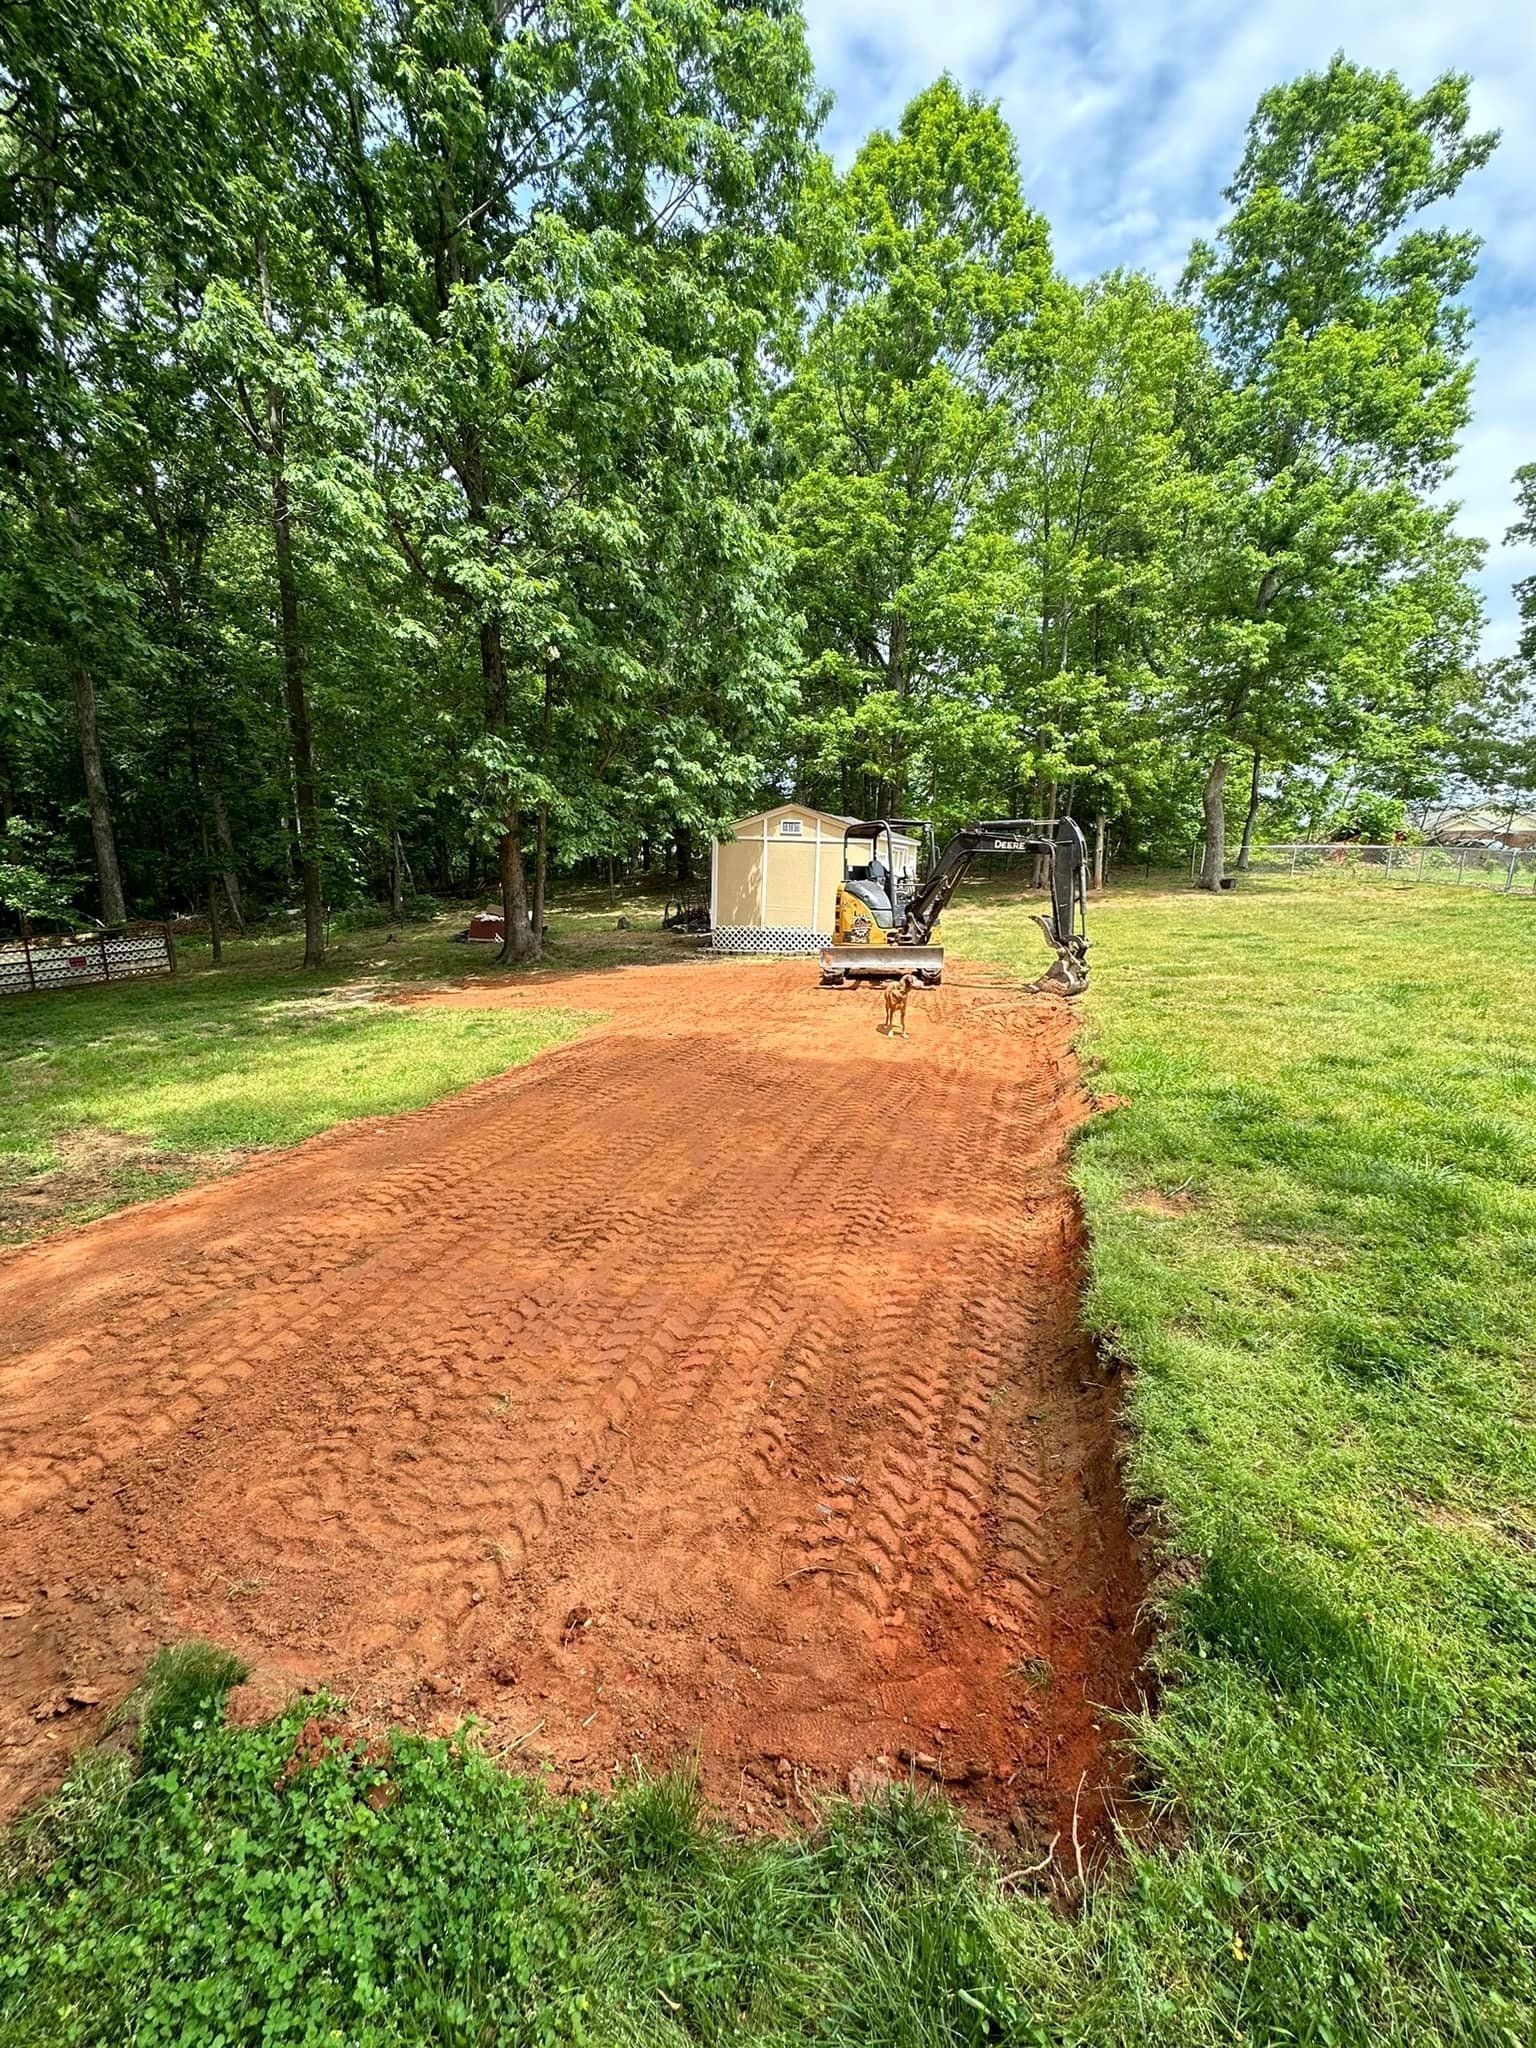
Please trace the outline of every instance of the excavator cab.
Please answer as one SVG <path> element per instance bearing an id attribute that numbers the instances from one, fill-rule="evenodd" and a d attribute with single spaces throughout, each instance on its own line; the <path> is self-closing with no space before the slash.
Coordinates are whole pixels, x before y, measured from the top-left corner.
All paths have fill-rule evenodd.
<path id="1" fill-rule="evenodd" d="M 849 824 L 843 838 L 843 878 L 838 892 L 836 939 L 844 943 L 891 943 L 876 934 L 888 934 L 900 928 L 917 886 L 916 876 L 899 864 L 896 842 L 898 834 L 905 842 L 917 836 L 926 853 L 925 867 L 932 867 L 933 831 L 928 820 L 878 820 Z"/>

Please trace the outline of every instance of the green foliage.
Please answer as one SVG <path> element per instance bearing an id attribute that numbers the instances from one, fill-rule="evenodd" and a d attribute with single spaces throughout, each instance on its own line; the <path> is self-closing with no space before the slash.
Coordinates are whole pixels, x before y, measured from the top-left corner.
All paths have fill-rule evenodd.
<path id="1" fill-rule="evenodd" d="M 1493 148 L 1496 137 L 1467 135 L 1467 81 L 1447 75 L 1416 99 L 1393 74 L 1368 71 L 1340 58 L 1262 97 L 1228 199 L 1233 209 L 1213 245 L 1196 245 L 1185 284 L 1212 341 L 1215 371 L 1194 435 L 1199 475 L 1191 652 L 1185 716 L 1217 755 L 1233 740 L 1275 762 L 1335 757 L 1375 762 L 1392 794 L 1413 795 L 1415 771 L 1446 753 L 1448 719 L 1477 690 L 1472 671 L 1481 611 L 1467 580 L 1483 551 L 1453 533 L 1449 511 L 1433 503 L 1469 414 L 1468 320 L 1458 298 L 1473 274 L 1477 242 L 1464 232 L 1411 225 L 1428 208 L 1445 203 Z"/>
<path id="2" fill-rule="evenodd" d="M 61 872 L 64 850 L 18 816 L 12 816 L 0 831 L 0 907 L 9 908 L 24 919 L 70 920 L 73 899 L 81 886 L 81 877 Z"/>
<path id="3" fill-rule="evenodd" d="M 766 327 L 783 311 L 789 215 L 808 133 L 808 70 L 799 18 L 779 9 L 663 7 L 640 13 L 596 3 L 534 20 L 512 38 L 473 5 L 372 24 L 377 141 L 368 170 L 378 209 L 370 309 L 361 322 L 392 436 L 375 475 L 389 525 L 411 567 L 478 642 L 481 733 L 466 750 L 452 786 L 480 837 L 518 867 L 527 820 L 536 813 L 566 859 L 607 848 L 639 828 L 719 827 L 763 773 L 752 744 L 779 697 L 784 654 L 780 571 L 760 517 L 760 464 L 747 435 L 760 406 L 757 363 Z M 446 469 L 420 462 L 422 426 L 445 453 Z"/>
<path id="4" fill-rule="evenodd" d="M 1527 464 L 1517 470 L 1514 476 L 1519 516 L 1504 537 L 1507 546 L 1529 545 L 1536 540 L 1536 464 Z M 1536 662 L 1536 575 L 1517 582 L 1516 594 L 1522 620 L 1521 655 L 1527 663 Z"/>
<path id="5" fill-rule="evenodd" d="M 785 313 L 794 266 L 789 230 L 813 117 L 802 22 L 788 7 L 663 6 L 636 13 L 603 0 L 508 20 L 474 3 L 396 13 L 329 0 L 271 14 L 220 6 L 209 21 L 124 0 L 101 12 L 20 10 L 0 25 L 0 147 L 19 168 L 0 196 L 17 341 L 2 402 L 24 418 L 27 461 L 0 480 L 0 613 L 16 625 L 0 661 L 0 705 L 96 696 L 127 867 L 145 897 L 200 902 L 209 873 L 254 875 L 269 901 L 303 872 L 316 951 L 321 891 L 337 902 L 373 885 L 404 827 L 470 867 L 490 848 L 517 872 L 531 819 L 565 862 L 653 833 L 723 824 L 763 775 L 760 738 L 782 699 L 787 646 L 782 564 L 766 529 L 758 370 L 766 330 Z M 14 780 L 49 824 L 72 809 L 69 713 L 0 752 L 0 817 Z"/>
<path id="6" fill-rule="evenodd" d="M 998 110 L 941 78 L 839 176 L 812 149 L 819 108 L 795 7 L 581 0 L 508 18 L 474 0 L 401 10 L 324 0 L 267 13 L 220 1 L 205 18 L 176 0 L 22 5 L 0 15 L 0 422 L 13 455 L 0 478 L 0 820 L 18 810 L 109 898 L 115 862 L 141 907 L 271 906 L 305 893 L 309 965 L 323 944 L 323 907 L 500 876 L 515 954 L 534 950 L 534 876 L 714 831 L 772 786 L 842 810 L 923 807 L 943 823 L 1006 809 L 1102 815 L 1120 852 L 1187 847 L 1212 759 L 1239 757 L 1415 804 L 1481 763 L 1507 780 L 1526 705 L 1511 678 L 1475 669 L 1477 544 L 1457 538 L 1435 492 L 1466 420 L 1468 335 L 1460 301 L 1476 252 L 1449 212 L 1492 140 L 1467 134 L 1465 82 L 1445 77 L 1421 93 L 1340 59 L 1261 100 L 1215 244 L 1195 250 L 1182 308 L 1141 277 L 1059 280 Z"/>
<path id="7" fill-rule="evenodd" d="M 1003 809 L 1106 814 L 1123 849 L 1189 845 L 1205 773 L 1231 749 L 1275 772 L 1293 764 L 1383 800 L 1424 801 L 1511 713 L 1474 661 L 1482 611 L 1470 577 L 1483 553 L 1434 498 L 1467 417 L 1467 322 L 1459 301 L 1476 256 L 1472 237 L 1413 224 L 1487 157 L 1493 138 L 1466 136 L 1466 82 L 1445 77 L 1416 99 L 1397 80 L 1338 60 L 1261 100 L 1216 245 L 1195 248 L 1181 307 L 1141 277 L 1112 275 L 1080 289 L 1046 275 L 1044 230 L 1023 205 L 1009 141 L 993 110 L 943 81 L 911 104 L 897 136 L 873 136 L 846 177 L 812 184 L 807 238 L 816 274 L 775 421 L 785 473 L 782 507 L 805 624 L 800 714 L 789 730 L 787 774 L 799 794 L 842 810 L 929 808 L 945 823 Z"/>
<path id="8" fill-rule="evenodd" d="M 1007 650 L 1000 663 L 1014 722 L 1013 781 L 1070 790 L 1080 812 L 1133 813 L 1155 832 L 1189 776 L 1187 739 L 1169 715 L 1169 683 L 1182 673 L 1187 640 L 1185 543 L 1193 493 L 1187 427 L 1207 368 L 1195 321 L 1143 277 L 1113 275 L 1081 291 L 1059 284 L 1042 315 L 1039 351 L 1044 365 L 1020 426 L 1008 513 L 1029 571 L 1030 604 L 1005 627 Z"/>
<path id="9" fill-rule="evenodd" d="M 4 1905 L 0 2003 L 8 2040 L 19 2044 L 305 2042 L 667 2042 L 787 2039 L 890 2044 L 989 2040 L 1003 1951 L 974 1854 L 938 1804 L 903 1797 L 815 1843 L 746 1848 L 701 1825 L 687 1781 L 632 1781 L 604 1803 L 555 1799 L 492 1766 L 472 1744 L 403 1737 L 371 1747 L 317 1699 L 258 1731 L 184 1730 L 120 1799 L 104 1850 L 93 1827 L 57 1828 L 58 1860 L 16 1881 Z M 859 1980 L 863 1946 L 882 1932 L 899 1942 L 874 1993 Z M 952 1887 L 948 1911 L 932 1906 L 935 1877 Z M 296 1747 L 311 1716 L 322 1739 Z M 923 1928 L 910 1952 L 901 1937 Z"/>
<path id="10" fill-rule="evenodd" d="M 910 103 L 897 134 L 870 137 L 845 179 L 822 178 L 811 190 L 809 235 L 821 272 L 775 418 L 787 474 L 781 514 L 796 557 L 795 593 L 806 613 L 807 657 L 803 714 L 792 736 L 801 784 L 839 809 L 902 808 L 914 801 L 963 811 L 969 789 L 1007 752 L 1006 719 L 989 701 L 997 683 L 992 621 L 1016 608 L 1020 566 L 1002 515 L 1001 491 L 1049 267 L 1045 225 L 1022 201 L 1013 140 L 996 109 L 944 79 Z"/>
<path id="11" fill-rule="evenodd" d="M 1330 822 L 1329 838 L 1350 838 L 1369 844 L 1379 844 L 1391 841 L 1403 833 L 1406 823 L 1405 808 L 1401 801 L 1363 790 L 1348 799 Z"/>

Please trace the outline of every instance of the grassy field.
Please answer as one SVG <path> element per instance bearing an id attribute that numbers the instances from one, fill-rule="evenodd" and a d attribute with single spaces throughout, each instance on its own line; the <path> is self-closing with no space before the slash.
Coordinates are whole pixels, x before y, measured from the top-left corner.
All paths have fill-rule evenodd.
<path id="1" fill-rule="evenodd" d="M 0 1927 L 0 2040 L 18 2043 L 807 2043 L 936 2048 L 942 2044 L 1529 2043 L 1536 2020 L 1536 1442 L 1536 906 L 1525 900 L 1332 884 L 1212 899 L 1158 888 L 1119 892 L 1098 912 L 1086 1048 L 1100 1089 L 1126 1100 L 1085 1135 L 1076 1162 L 1095 1247 L 1089 1317 L 1132 1364 L 1130 1486 L 1156 1509 L 1169 1568 L 1161 1711 L 1131 1730 L 1146 1814 L 1087 1888 L 989 1868 L 940 1804 L 901 1798 L 790 1841 L 741 1846 L 702 1821 L 685 1785 L 632 1783 L 605 1801 L 558 1800 L 494 1768 L 473 1745 L 401 1738 L 387 1761 L 336 1746 L 314 1769 L 285 1774 L 296 1722 L 229 1732 L 214 1709 L 229 1672 L 184 1657 L 159 1674 L 136 1750 L 87 1759 L 59 1799 L 13 1833 Z M 1044 956 L 1018 905 L 981 889 L 950 917 L 953 945 L 1037 972 Z M 426 972 L 441 934 L 346 965 L 336 979 Z M 156 1084 L 186 1079 L 170 992 Z M 126 1084 L 114 1099 L 122 1128 L 157 1129 Z M 316 985 L 286 974 L 287 1001 L 314 1002 Z M 282 1000 L 251 970 L 251 1008 Z"/>
<path id="2" fill-rule="evenodd" d="M 1536 1845 L 1530 1772 L 1536 1717 L 1536 906 L 1526 900 L 1323 885 L 1302 891 L 1275 884 L 1226 902 L 1192 894 L 1120 894 L 1099 915 L 1088 1052 L 1127 1105 L 1089 1133 L 1077 1161 L 1094 1247 L 1088 1318 L 1134 1364 L 1132 1490 L 1166 1505 L 1169 1542 L 1201 1563 L 1164 1653 L 1174 1683 L 1155 1722 L 1136 1732 L 1155 1802 L 1176 1821 L 1183 1852 L 1137 1863 L 1128 1892 L 1107 1907 L 1104 1994 L 1146 2000 L 1174 2039 L 1528 2041 L 1536 1986 Z M 1010 914 L 979 913 L 968 929 L 973 950 L 1027 960 Z"/>

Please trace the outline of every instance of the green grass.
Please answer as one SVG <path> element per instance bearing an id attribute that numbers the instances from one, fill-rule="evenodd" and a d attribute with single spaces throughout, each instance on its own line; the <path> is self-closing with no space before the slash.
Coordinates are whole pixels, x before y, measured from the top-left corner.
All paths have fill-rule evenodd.
<path id="1" fill-rule="evenodd" d="M 1165 1653 L 1175 1683 L 1139 1742 L 1151 1781 L 1189 1846 L 1134 1879 L 1165 1917 L 1136 1915 L 1162 1994 L 1186 2004 L 1188 2039 L 1526 2041 L 1536 1985 L 1536 1854 L 1530 1766 L 1536 1739 L 1536 1375 L 1536 906 L 1525 899 L 1272 885 L 1223 901 L 1190 893 L 1122 892 L 1097 915 L 1088 1047 L 1100 1087 L 1129 1101 L 1089 1132 L 1076 1162 L 1094 1244 L 1087 1316 L 1134 1365 L 1132 1489 L 1167 1506 L 1173 1543 L 1203 1564 Z M 965 919 L 972 951 L 1027 963 L 1011 914 L 976 906 Z"/>
<path id="2" fill-rule="evenodd" d="M 1170 1570 L 1161 1711 L 1130 1731 L 1150 1817 L 1068 1911 L 1028 1876 L 1002 1882 L 940 1806 L 902 1799 L 787 1842 L 742 1846 L 701 1821 L 686 1785 L 633 1783 L 603 1802 L 558 1799 L 496 1770 L 473 1746 L 401 1738 L 386 1761 L 337 1746 L 316 1769 L 285 1771 L 303 1710 L 267 1730 L 228 1732 L 209 1711 L 206 1663 L 178 1677 L 180 1705 L 141 1704 L 144 1756 L 85 1759 L 61 1798 L 11 1837 L 11 1888 L 0 1910 L 0 2041 L 10 2042 L 735 2043 L 940 2048 L 940 2044 L 1527 2044 L 1536 2025 L 1536 1450 L 1532 1399 L 1536 1282 L 1536 907 L 1526 900 L 1330 885 L 1257 887 L 1226 899 L 1130 888 L 1097 911 L 1087 1047 L 1099 1089 L 1128 1099 L 1085 1134 L 1076 1167 L 1094 1237 L 1089 1316 L 1132 1363 L 1130 1484 L 1155 1503 Z M 956 948 L 1038 972 L 1045 956 L 1016 904 L 975 889 L 949 919 Z"/>
<path id="3" fill-rule="evenodd" d="M 141 1759 L 97 1755 L 59 1800 L 10 1837 L 9 1899 L 0 1904 L 0 2028 L 8 2048 L 63 2044 L 347 2043 L 352 2048 L 419 2042 L 454 2048 L 573 2042 L 671 2048 L 702 2040 L 886 2044 L 1032 2039 L 1026 1991 L 1043 1958 L 1029 1954 L 1024 1925 L 979 1883 L 965 1837 L 939 1802 L 898 1798 L 860 1818 L 845 1808 L 817 1838 L 743 1847 L 704 1824 L 689 1781 L 633 1778 L 604 1800 L 557 1799 L 494 1766 L 469 1742 L 397 1737 L 385 1753 L 352 1738 L 324 1700 L 307 1702 L 266 1727 L 237 1734 L 219 1726 L 204 1691 L 182 1685 Z M 328 1732 L 320 1744 L 300 1741 L 309 1714 Z"/>

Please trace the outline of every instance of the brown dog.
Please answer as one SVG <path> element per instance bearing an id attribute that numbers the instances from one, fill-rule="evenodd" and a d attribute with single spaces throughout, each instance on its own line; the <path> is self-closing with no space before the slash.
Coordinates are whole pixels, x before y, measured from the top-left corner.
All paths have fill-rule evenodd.
<path id="1" fill-rule="evenodd" d="M 905 1040 L 908 1036 L 906 1021 L 908 1000 L 914 984 L 912 975 L 903 975 L 898 982 L 884 989 L 885 1019 L 883 1030 L 886 1036 L 901 1035 Z"/>

